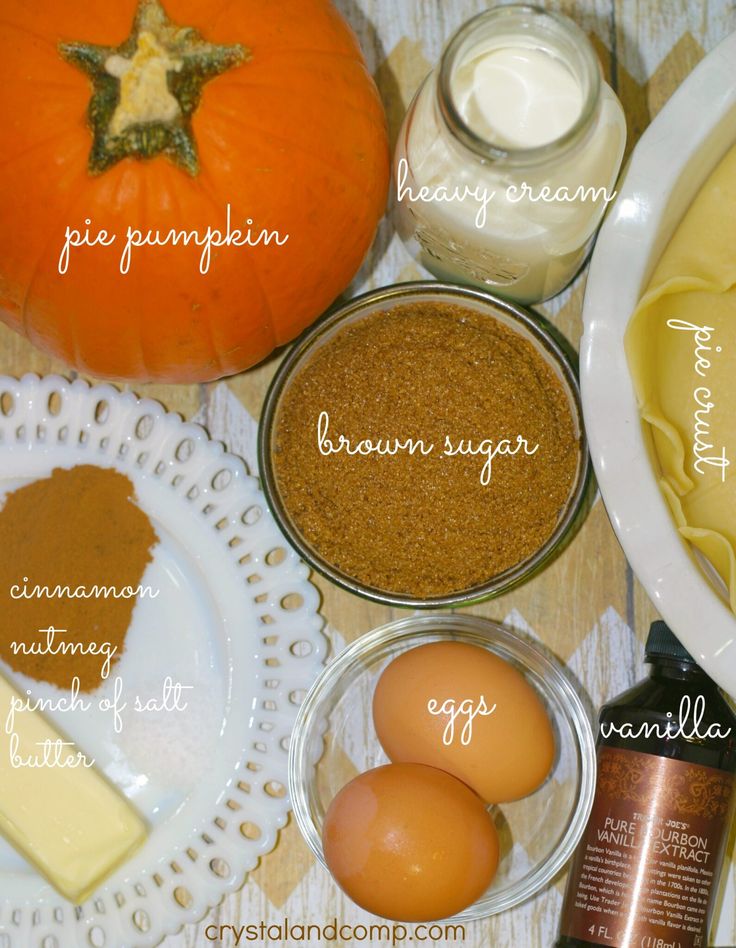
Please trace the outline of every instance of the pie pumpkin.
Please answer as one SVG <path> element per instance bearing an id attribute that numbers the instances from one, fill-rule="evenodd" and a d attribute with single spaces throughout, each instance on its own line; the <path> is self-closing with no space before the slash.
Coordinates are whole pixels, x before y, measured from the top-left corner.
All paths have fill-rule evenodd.
<path id="1" fill-rule="evenodd" d="M 385 205 L 389 168 L 385 114 L 353 33 L 327 0 L 42 0 L 5 0 L 0 28 L 0 116 L 4 130 L 0 190 L 0 318 L 48 352 L 91 375 L 122 379 L 196 383 L 231 374 L 252 366 L 311 323 L 350 283 L 370 246 Z M 248 234 L 249 246 L 215 245 L 208 260 L 194 238 L 227 231 Z M 132 234 L 133 245 L 126 262 L 123 252 Z"/>

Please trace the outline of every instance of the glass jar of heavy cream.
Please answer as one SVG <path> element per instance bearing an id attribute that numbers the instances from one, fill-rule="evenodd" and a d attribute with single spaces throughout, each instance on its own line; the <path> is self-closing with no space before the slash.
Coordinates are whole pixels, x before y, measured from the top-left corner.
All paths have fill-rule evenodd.
<path id="1" fill-rule="evenodd" d="M 573 278 L 584 261 L 608 203 L 613 197 L 626 139 L 625 115 L 615 94 L 602 78 L 600 66 L 587 36 L 570 19 L 522 4 L 492 8 L 466 23 L 447 44 L 439 65 L 423 83 L 410 107 L 400 133 L 394 161 L 401 235 L 419 261 L 440 279 L 475 284 L 522 303 L 536 302 L 559 293 Z"/>

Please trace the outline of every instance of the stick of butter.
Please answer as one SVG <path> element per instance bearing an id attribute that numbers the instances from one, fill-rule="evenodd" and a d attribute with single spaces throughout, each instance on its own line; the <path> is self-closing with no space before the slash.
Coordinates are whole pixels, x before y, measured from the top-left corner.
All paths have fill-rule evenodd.
<path id="1" fill-rule="evenodd" d="M 0 831 L 70 903 L 82 904 L 114 870 L 140 847 L 147 835 L 146 825 L 124 796 L 95 769 L 73 764 L 83 758 L 79 750 L 60 735 L 38 711 L 11 711 L 25 699 L 0 675 Z M 28 760 L 43 762 L 41 766 L 28 766 Z"/>

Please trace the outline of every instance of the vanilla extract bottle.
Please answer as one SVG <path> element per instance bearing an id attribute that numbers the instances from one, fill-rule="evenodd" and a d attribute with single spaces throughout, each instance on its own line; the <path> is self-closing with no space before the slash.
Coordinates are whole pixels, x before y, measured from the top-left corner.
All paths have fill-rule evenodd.
<path id="1" fill-rule="evenodd" d="M 558 948 L 706 948 L 708 929 L 734 810 L 736 761 L 736 716 L 718 688 L 675 637 L 665 622 L 653 623 L 646 644 L 646 660 L 651 666 L 649 678 L 602 707 L 599 718 L 598 771 L 595 797 L 590 819 L 572 862 L 564 904 Z"/>

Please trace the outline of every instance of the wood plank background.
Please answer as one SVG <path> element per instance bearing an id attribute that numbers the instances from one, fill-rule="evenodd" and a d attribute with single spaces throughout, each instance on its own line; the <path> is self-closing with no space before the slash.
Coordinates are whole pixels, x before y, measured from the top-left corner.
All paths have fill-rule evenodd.
<path id="1" fill-rule="evenodd" d="M 515 624 L 538 636 L 577 676 L 591 709 L 643 676 L 641 641 L 655 612 L 629 569 L 609 524 L 601 502 L 597 502 L 573 545 L 544 573 L 524 587 L 471 611 Z M 707 51 L 736 26 L 736 8 L 730 0 L 563 0 L 546 4 L 573 17 L 592 38 L 608 78 L 622 100 L 629 119 L 629 149 L 680 82 Z M 468 17 L 490 5 L 479 0 L 338 0 L 337 4 L 356 30 L 383 97 L 394 137 L 414 89 L 438 57 L 444 40 Z M 204 922 L 166 940 L 166 948 L 203 948 L 214 943 L 203 935 L 207 925 L 293 922 L 325 924 L 335 917 L 354 924 L 372 921 L 343 898 L 326 873 L 315 865 L 292 822 L 274 850 L 250 876 L 243 891 L 229 899 Z M 252 464 L 253 431 L 265 391 L 279 361 L 278 354 L 258 368 L 222 383 L 203 386 L 135 386 L 136 393 L 160 399 L 168 408 L 205 422 L 215 435 Z M 528 905 L 491 920 L 467 926 L 465 946 L 495 945 L 499 948 L 548 948 L 554 942 L 564 878 Z M 317 579 L 323 598 L 323 611 L 335 649 L 400 614 L 394 610 L 367 604 Z M 372 252 L 350 292 L 423 276 L 396 237 L 390 213 L 382 224 Z M 0 372 L 19 376 L 26 371 L 70 373 L 8 330 L 0 326 Z M 579 339 L 585 275 L 543 310 L 576 345 Z M 714 946 L 736 946 L 734 869 L 730 871 Z M 264 944 L 297 944 L 277 939 Z"/>

